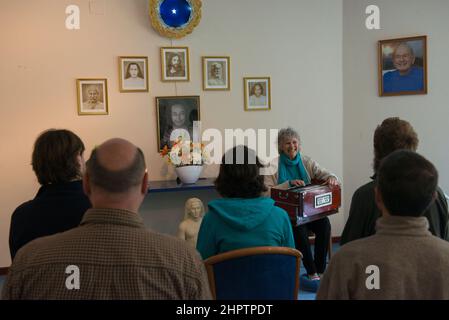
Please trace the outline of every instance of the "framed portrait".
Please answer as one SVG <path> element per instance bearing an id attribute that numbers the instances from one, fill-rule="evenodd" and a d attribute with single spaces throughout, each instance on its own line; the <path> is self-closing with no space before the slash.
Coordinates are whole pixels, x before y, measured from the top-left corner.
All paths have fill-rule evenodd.
<path id="1" fill-rule="evenodd" d="M 173 96 L 171 97 L 156 97 L 157 125 L 158 151 L 161 151 L 166 144 L 170 150 L 174 140 L 175 142 L 181 135 L 184 139 L 194 141 L 194 138 L 200 138 L 193 135 L 194 121 L 200 121 L 200 96 Z"/>
<path id="2" fill-rule="evenodd" d="M 162 81 L 190 81 L 189 58 L 189 51 L 188 47 L 161 47 L 161 65 Z"/>
<path id="3" fill-rule="evenodd" d="M 427 36 L 419 36 L 415 37 L 401 38 L 379 41 L 378 48 L 379 64 L 378 68 L 379 84 L 379 96 L 386 96 L 427 94 Z"/>
<path id="4" fill-rule="evenodd" d="M 76 79 L 77 89 L 78 111 L 78 115 L 108 115 L 108 100 L 107 83 L 107 79 Z"/>
<path id="5" fill-rule="evenodd" d="M 203 90 L 230 90 L 230 57 L 211 57 L 206 56 L 202 57 L 203 73 Z"/>
<path id="6" fill-rule="evenodd" d="M 267 110 L 271 110 L 271 84 L 270 77 L 244 77 L 244 103 L 246 111 Z"/>
<path id="7" fill-rule="evenodd" d="M 120 92 L 148 92 L 149 90 L 148 61 L 148 57 L 127 56 L 129 57 L 119 57 Z"/>

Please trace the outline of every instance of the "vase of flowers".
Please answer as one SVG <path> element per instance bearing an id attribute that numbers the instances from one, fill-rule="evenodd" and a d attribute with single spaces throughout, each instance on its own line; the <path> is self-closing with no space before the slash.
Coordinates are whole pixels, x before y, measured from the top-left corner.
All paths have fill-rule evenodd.
<path id="1" fill-rule="evenodd" d="M 199 178 L 204 164 L 208 163 L 209 159 L 208 155 L 205 152 L 203 143 L 195 143 L 181 138 L 175 142 L 170 150 L 166 145 L 161 152 L 162 157 L 167 157 L 167 161 L 175 167 L 175 171 L 182 183 L 189 184 L 195 183 Z"/>

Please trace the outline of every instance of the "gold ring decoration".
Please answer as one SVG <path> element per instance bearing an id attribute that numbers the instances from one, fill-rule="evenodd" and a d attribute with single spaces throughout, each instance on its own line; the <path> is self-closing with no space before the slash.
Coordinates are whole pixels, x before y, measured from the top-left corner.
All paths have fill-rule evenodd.
<path id="1" fill-rule="evenodd" d="M 159 32 L 162 36 L 179 39 L 184 37 L 192 32 L 194 28 L 198 25 L 201 19 L 201 7 L 202 5 L 201 0 L 150 0 L 150 17 L 153 28 Z"/>

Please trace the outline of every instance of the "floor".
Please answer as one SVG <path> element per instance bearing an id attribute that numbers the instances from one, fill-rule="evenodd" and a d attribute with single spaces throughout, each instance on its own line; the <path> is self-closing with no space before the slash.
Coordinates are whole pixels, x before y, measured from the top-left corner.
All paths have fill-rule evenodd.
<path id="1" fill-rule="evenodd" d="M 316 294 L 314 293 L 300 290 L 299 296 L 299 300 L 315 300 L 315 298 Z M 0 294 L 2 289 L 5 280 L 5 276 L 0 276 Z M 334 253 L 339 249 L 339 245 L 338 244 L 334 244 L 333 247 L 333 253 Z M 301 268 L 300 274 L 305 273 L 304 268 L 302 265 Z"/>

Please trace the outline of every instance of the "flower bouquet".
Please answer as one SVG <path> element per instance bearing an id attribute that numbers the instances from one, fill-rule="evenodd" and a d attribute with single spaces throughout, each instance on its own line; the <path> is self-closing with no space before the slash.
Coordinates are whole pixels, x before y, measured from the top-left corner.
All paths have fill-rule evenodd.
<path id="1" fill-rule="evenodd" d="M 175 170 L 180 180 L 184 183 L 191 184 L 197 181 L 202 171 L 203 165 L 209 163 L 209 156 L 205 151 L 204 145 L 200 142 L 196 143 L 181 138 L 175 141 L 171 149 L 170 150 L 166 144 L 160 153 L 162 157 L 167 157 L 167 161 L 175 167 Z"/>

